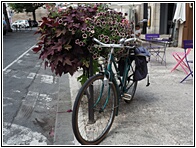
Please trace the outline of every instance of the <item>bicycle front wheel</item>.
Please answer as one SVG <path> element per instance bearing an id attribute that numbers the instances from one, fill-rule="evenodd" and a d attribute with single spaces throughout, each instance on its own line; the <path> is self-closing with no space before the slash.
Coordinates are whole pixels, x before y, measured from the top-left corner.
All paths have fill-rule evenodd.
<path id="1" fill-rule="evenodd" d="M 88 79 L 84 85 L 83 85 L 78 93 L 74 104 L 72 118 L 72 125 L 73 131 L 77 140 L 82 144 L 89 145 L 95 145 L 100 143 L 106 136 L 109 131 L 114 120 L 116 109 L 116 105 L 117 95 L 116 91 L 115 86 L 112 82 L 106 86 L 105 86 L 103 81 L 104 77 L 103 74 L 98 74 Z"/>

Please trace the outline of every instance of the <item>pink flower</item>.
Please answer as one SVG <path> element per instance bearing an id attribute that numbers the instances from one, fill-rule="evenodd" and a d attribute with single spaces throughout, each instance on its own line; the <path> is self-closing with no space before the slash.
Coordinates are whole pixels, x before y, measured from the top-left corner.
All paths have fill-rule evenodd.
<path id="1" fill-rule="evenodd" d="M 79 46 L 85 46 L 85 43 L 81 41 L 79 42 Z"/>
<path id="2" fill-rule="evenodd" d="M 102 48 L 98 48 L 98 51 L 102 51 Z"/>
<path id="3" fill-rule="evenodd" d="M 82 36 L 83 38 L 87 38 L 87 34 L 83 34 Z"/>
<path id="4" fill-rule="evenodd" d="M 109 38 L 105 38 L 104 41 L 105 43 L 109 42 Z"/>
<path id="5" fill-rule="evenodd" d="M 63 24 L 63 20 L 61 19 L 59 19 L 58 22 L 59 24 Z"/>
<path id="6" fill-rule="evenodd" d="M 72 31 L 74 29 L 71 27 L 70 26 L 69 31 Z"/>
<path id="7" fill-rule="evenodd" d="M 76 39 L 75 42 L 75 44 L 79 44 L 79 39 Z"/>
<path id="8" fill-rule="evenodd" d="M 86 31 L 90 32 L 92 30 L 88 27 L 87 26 Z"/>
<path id="9" fill-rule="evenodd" d="M 58 12 L 60 12 L 64 9 L 60 8 L 59 7 Z"/>
<path id="10" fill-rule="evenodd" d="M 100 22 L 96 22 L 96 25 L 99 26 L 100 26 L 101 23 Z"/>
<path id="11" fill-rule="evenodd" d="M 90 32 L 89 37 L 93 37 L 93 34 L 91 33 Z"/>
<path id="12" fill-rule="evenodd" d="M 85 32 L 85 28 L 83 28 L 80 30 L 84 33 Z"/>
<path id="13" fill-rule="evenodd" d="M 107 23 L 104 21 L 103 20 L 102 25 L 105 25 Z"/>
<path id="14" fill-rule="evenodd" d="M 94 54 L 93 57 L 94 61 L 95 60 L 98 58 L 97 54 Z"/>

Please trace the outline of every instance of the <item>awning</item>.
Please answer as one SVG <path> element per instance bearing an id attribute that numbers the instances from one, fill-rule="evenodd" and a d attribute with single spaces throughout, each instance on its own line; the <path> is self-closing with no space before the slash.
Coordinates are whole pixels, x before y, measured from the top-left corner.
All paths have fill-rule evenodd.
<path id="1" fill-rule="evenodd" d="M 183 23 L 186 21 L 186 3 L 177 3 L 177 5 L 175 13 L 173 20 L 173 22 L 178 21 L 182 24 Z"/>

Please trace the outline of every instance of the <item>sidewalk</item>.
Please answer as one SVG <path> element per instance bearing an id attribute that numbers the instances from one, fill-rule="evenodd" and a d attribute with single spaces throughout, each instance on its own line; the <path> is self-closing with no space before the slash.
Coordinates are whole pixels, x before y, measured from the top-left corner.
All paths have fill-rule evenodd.
<path id="1" fill-rule="evenodd" d="M 111 129 L 106 138 L 100 145 L 173 145 L 193 145 L 193 84 L 194 80 L 190 77 L 182 83 L 180 82 L 186 75 L 179 66 L 176 71 L 170 72 L 176 63 L 170 52 L 177 51 L 183 51 L 183 48 L 168 47 L 166 51 L 166 66 L 161 64 L 152 57 L 148 65 L 150 78 L 150 86 L 146 88 L 146 79 L 139 82 L 134 99 L 131 104 L 122 103 L 120 107 L 119 114 L 115 119 Z M 65 108 L 69 108 L 71 109 L 80 86 L 76 79 L 80 75 L 81 71 L 75 73 L 73 77 L 66 75 L 62 76 L 59 81 L 60 82 L 59 89 L 59 100 L 56 118 L 54 145 L 79 145 L 74 139 L 71 122 L 72 113 L 65 112 Z M 190 59 L 193 59 L 193 52 L 191 50 Z M 69 100 L 66 96 L 69 92 L 71 97 Z M 70 82 L 64 82 L 68 76 Z M 70 88 L 70 93 L 67 87 L 68 83 Z"/>

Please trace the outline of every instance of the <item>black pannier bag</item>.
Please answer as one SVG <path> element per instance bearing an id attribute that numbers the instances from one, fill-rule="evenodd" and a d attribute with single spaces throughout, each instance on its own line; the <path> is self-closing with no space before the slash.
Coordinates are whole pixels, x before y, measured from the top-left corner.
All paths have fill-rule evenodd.
<path id="1" fill-rule="evenodd" d="M 119 58 L 121 59 L 118 61 L 118 71 L 120 72 L 120 76 L 123 76 L 124 70 L 125 60 L 123 58 Z"/>
<path id="2" fill-rule="evenodd" d="M 146 48 L 142 47 L 137 47 L 135 50 L 135 62 L 136 66 L 134 75 L 134 79 L 135 81 L 139 81 L 145 78 L 146 78 L 146 77 L 148 74 L 148 69 L 147 65 L 148 61 L 147 61 L 146 57 L 150 57 L 150 53 L 149 52 Z"/>

